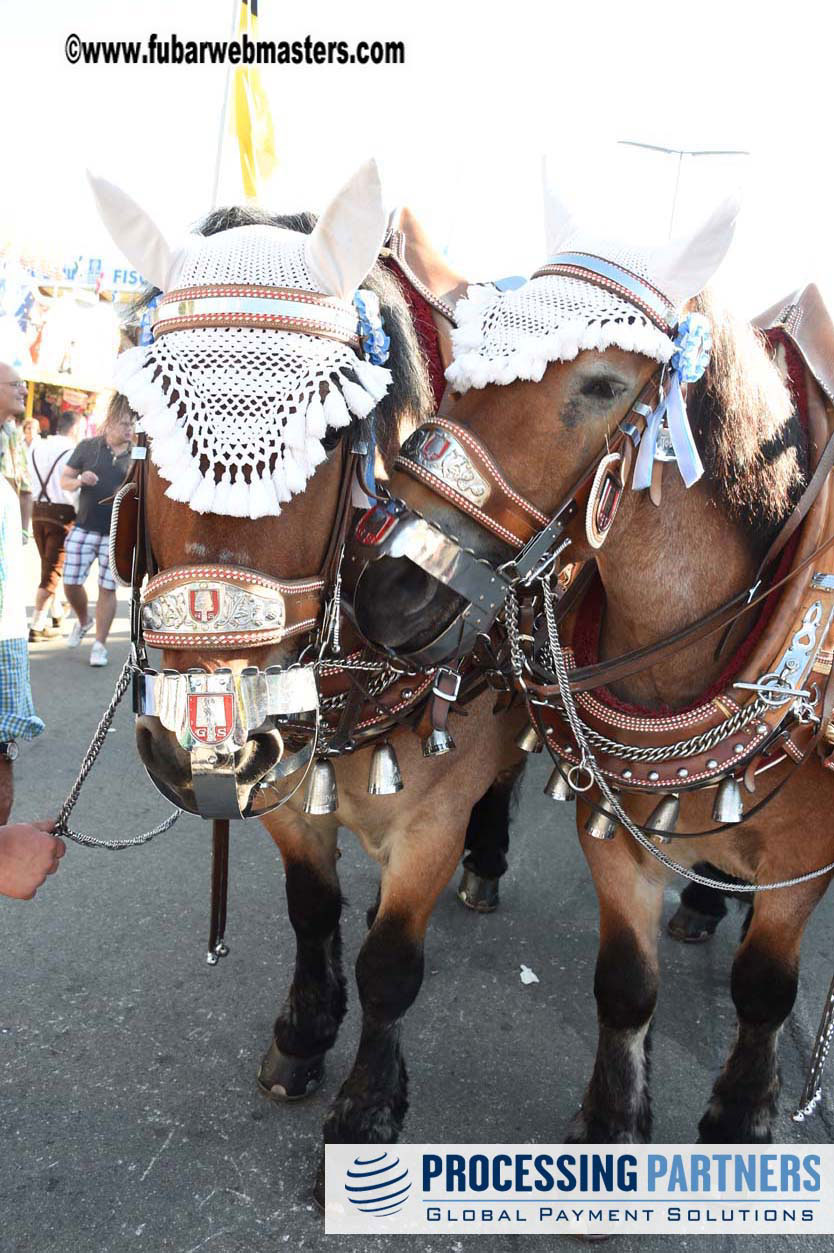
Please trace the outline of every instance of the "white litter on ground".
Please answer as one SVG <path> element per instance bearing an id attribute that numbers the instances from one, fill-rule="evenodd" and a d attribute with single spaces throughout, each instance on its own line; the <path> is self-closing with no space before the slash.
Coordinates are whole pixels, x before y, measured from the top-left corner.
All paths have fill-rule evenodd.
<path id="1" fill-rule="evenodd" d="M 520 972 L 520 976 L 522 983 L 526 985 L 539 982 L 538 976 L 527 966 L 521 963 Z"/>

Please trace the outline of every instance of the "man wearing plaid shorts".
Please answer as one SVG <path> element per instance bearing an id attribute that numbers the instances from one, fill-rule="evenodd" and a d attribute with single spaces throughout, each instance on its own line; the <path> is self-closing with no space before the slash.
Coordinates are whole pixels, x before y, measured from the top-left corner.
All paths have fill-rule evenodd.
<path id="1" fill-rule="evenodd" d="M 116 609 L 115 581 L 109 567 L 109 535 L 113 496 L 123 482 L 129 469 L 133 419 L 132 412 L 123 397 L 114 395 L 101 434 L 81 441 L 68 459 L 61 475 L 61 487 L 68 493 L 80 488 L 76 522 L 67 539 L 63 577 L 66 596 L 78 619 L 67 641 L 69 647 L 76 648 L 93 625 L 84 584 L 94 561 L 98 561 L 99 590 L 95 618 L 96 637 L 90 653 L 90 666 L 105 666 L 108 661 L 106 642 Z"/>

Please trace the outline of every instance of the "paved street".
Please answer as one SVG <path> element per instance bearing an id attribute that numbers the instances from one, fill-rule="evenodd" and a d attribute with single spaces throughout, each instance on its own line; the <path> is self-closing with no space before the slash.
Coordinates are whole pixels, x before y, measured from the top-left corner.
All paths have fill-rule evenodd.
<path id="1" fill-rule="evenodd" d="M 293 948 L 277 852 L 258 823 L 232 824 L 229 958 L 214 970 L 205 966 L 210 856 L 208 825 L 187 816 L 148 847 L 116 854 L 70 847 L 60 872 L 31 903 L 0 901 L 3 943 L 0 953 L 0 1244 L 1 1253 L 125 1253 L 129 1250 L 226 1253 L 333 1248 L 309 1199 L 322 1116 L 353 1055 L 358 1029 L 356 990 L 323 1087 L 311 1100 L 278 1110 L 258 1096 L 253 1077 L 292 970 Z M 596 899 L 572 830 L 573 808 L 554 806 L 541 795 L 546 764 L 538 759 L 528 773 L 513 830 L 512 859 L 498 914 L 482 918 L 463 911 L 450 890 L 441 901 L 429 932 L 425 984 L 405 1031 L 412 1100 L 406 1135 L 412 1141 L 558 1141 L 589 1073 L 595 1037 L 592 977 L 596 948 Z M 690 1141 L 733 1031 L 728 972 L 741 915 L 734 912 L 709 946 L 689 949 L 662 939 L 663 980 L 654 1038 L 655 1137 L 660 1142 Z M 32 647 L 34 697 L 48 732 L 23 751 L 17 767 L 16 817 L 48 816 L 64 798 L 127 651 L 127 618 L 122 598 L 107 670 L 89 668 L 89 643 L 72 653 L 61 641 Z M 101 836 L 128 836 L 154 825 L 168 809 L 143 776 L 134 748 L 131 713 L 124 707 L 75 812 L 73 825 Z M 834 1140 L 831 1107 L 802 1128 L 788 1121 L 788 1105 L 799 1095 L 808 1052 L 834 961 L 831 897 L 819 908 L 806 937 L 799 1003 L 783 1040 L 784 1089 L 778 1139 L 801 1142 Z M 343 838 L 344 942 L 349 969 L 364 933 L 364 913 L 375 894 L 375 870 L 347 832 Z M 384 1248 L 461 1253 L 467 1241 L 441 1236 L 339 1239 L 348 1253 L 373 1253 Z M 495 1236 L 477 1241 L 486 1251 L 577 1247 L 558 1237 Z M 759 1240 L 724 1237 L 676 1239 L 686 1250 L 754 1249 Z M 669 1239 L 643 1237 L 640 1249 L 670 1248 Z M 637 1238 L 612 1239 L 615 1253 L 638 1248 Z M 521 983 L 521 964 L 536 972 L 538 983 Z M 831 1249 L 834 1239 L 817 1237 L 811 1244 Z"/>

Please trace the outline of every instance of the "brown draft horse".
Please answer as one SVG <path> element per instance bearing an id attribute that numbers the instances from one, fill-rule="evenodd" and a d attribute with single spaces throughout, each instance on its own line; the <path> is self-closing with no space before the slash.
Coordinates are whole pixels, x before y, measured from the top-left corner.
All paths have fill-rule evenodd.
<path id="1" fill-rule="evenodd" d="M 407 1079 L 400 1039 L 403 1017 L 419 992 L 423 977 L 423 943 L 432 909 L 459 863 L 470 817 L 499 828 L 506 824 L 510 789 L 521 756 L 513 741 L 524 717 L 518 710 L 493 717 L 494 693 L 477 696 L 454 726 L 455 752 L 429 759 L 422 754 L 420 738 L 402 724 L 388 736 L 397 753 L 406 788 L 397 795 L 368 795 L 368 752 L 334 758 L 339 802 L 337 812 L 315 817 L 302 811 L 303 790 L 286 805 L 262 818 L 284 861 L 289 916 L 297 939 L 295 971 L 258 1077 L 262 1090 L 276 1100 L 296 1098 L 314 1090 L 323 1076 L 323 1058 L 334 1043 L 346 1006 L 339 923 L 342 900 L 337 869 L 339 827 L 349 827 L 380 866 L 380 896 L 369 914 L 369 929 L 355 966 L 362 1011 L 361 1035 L 353 1067 L 332 1103 L 324 1125 L 324 1142 L 388 1142 L 397 1139 L 407 1110 Z M 253 520 L 198 513 L 165 495 L 167 484 L 149 462 L 147 513 L 153 557 L 160 570 L 194 563 L 230 563 L 281 579 L 302 578 L 320 569 L 336 520 L 344 430 L 328 434 L 328 458 L 319 465 L 305 490 L 288 500 L 279 516 Z M 396 431 L 424 418 L 432 407 L 423 359 L 401 290 L 373 253 L 362 262 L 350 257 L 349 270 L 361 265 L 362 285 L 378 294 L 384 325 L 391 339 L 392 387 L 373 414 L 377 446 L 384 452 L 396 447 Z M 137 721 L 138 750 L 152 777 L 163 783 L 167 793 L 193 809 L 189 756 L 156 718 L 144 716 Z M 273 647 L 204 652 L 165 650 L 162 664 L 177 671 L 292 664 L 309 636 Z M 310 214 L 275 219 L 244 208 L 213 213 L 201 230 L 205 234 L 256 223 L 275 226 L 275 248 L 286 230 L 309 233 L 316 223 Z M 327 210 L 333 235 L 350 241 L 356 179 Z M 274 761 L 251 744 L 239 777 L 253 787 Z M 323 1202 L 323 1176 L 320 1170 L 315 1196 Z M 355 642 L 343 635 L 343 654 Z M 129 255 L 132 241 L 121 239 Z"/>
<path id="2" fill-rule="evenodd" d="M 796 502 L 809 471 L 809 449 L 791 397 L 759 334 L 725 314 L 705 292 L 688 306 L 710 315 L 714 337 L 713 360 L 701 382 L 689 388 L 688 409 L 707 475 L 687 491 L 673 466 L 664 468 L 660 509 L 643 492 L 627 491 L 605 544 L 597 553 L 589 547 L 581 521 L 569 524 L 569 561 L 595 558 L 604 594 L 598 656 L 601 661 L 658 642 L 748 586 L 767 543 Z M 577 1142 L 635 1142 L 650 1137 L 649 1032 L 658 990 L 658 929 L 667 872 L 620 827 L 614 840 L 593 839 L 583 831 L 592 808 L 580 797 L 577 806 L 578 837 L 593 876 L 600 907 L 600 944 L 594 984 L 599 1024 L 598 1048 L 590 1081 L 568 1137 Z M 481 440 L 512 486 L 548 516 L 596 457 L 657 367 L 645 356 L 609 347 L 548 365 L 540 382 L 518 381 L 472 389 L 457 400 L 453 418 Z M 831 875 L 827 875 L 791 888 L 754 895 L 752 916 L 733 963 L 731 989 L 738 1020 L 737 1036 L 698 1127 L 703 1142 L 770 1141 L 779 1087 L 777 1047 L 780 1030 L 795 1001 L 802 932 Z M 688 865 L 702 860 L 747 883 L 769 883 L 798 876 L 834 861 L 834 834 L 828 820 L 834 786 L 815 754 L 762 812 L 729 834 L 673 843 L 673 857 Z M 429 576 L 414 567 L 397 569 L 380 562 L 365 575 L 366 626 L 370 639 L 402 652 L 440 632 L 458 606 L 449 590 L 436 583 L 434 599 L 428 593 Z M 644 709 L 683 709 L 707 689 L 726 665 L 726 654 L 716 661 L 714 635 L 613 686 L 615 697 Z M 510 551 L 426 487 L 396 472 L 390 486 L 493 563 L 506 559 Z M 712 792 L 681 793 L 680 834 L 710 828 Z M 644 824 L 658 797 L 622 793 L 621 801 L 634 821 Z M 409 599 L 425 605 L 421 621 L 404 626 L 399 611 Z M 789 762 L 767 776 L 773 784 L 789 772 Z M 748 614 L 732 637 L 737 642 L 751 625 Z M 808 400 L 822 410 L 821 392 Z"/>

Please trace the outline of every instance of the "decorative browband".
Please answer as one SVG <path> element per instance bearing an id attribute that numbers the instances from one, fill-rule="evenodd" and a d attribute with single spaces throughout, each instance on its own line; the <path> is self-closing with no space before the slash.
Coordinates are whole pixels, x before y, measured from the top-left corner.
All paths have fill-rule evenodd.
<path id="1" fill-rule="evenodd" d="M 142 626 L 146 642 L 152 647 L 180 649 L 197 648 L 205 649 L 274 644 L 316 626 L 324 583 L 322 579 L 276 581 L 252 571 L 219 565 L 175 567 L 159 574 L 149 581 L 142 595 Z"/>
<path id="2" fill-rule="evenodd" d="M 174 331 L 208 327 L 249 327 L 287 331 L 330 338 L 357 348 L 360 344 L 356 308 L 353 303 L 320 293 L 299 289 L 243 284 L 197 286 L 173 290 L 162 297 L 154 314 L 153 329 L 155 337 Z"/>
<path id="3" fill-rule="evenodd" d="M 566 252 L 557 254 L 550 262 L 533 274 L 533 278 L 556 275 L 579 279 L 601 288 L 625 299 L 639 308 L 657 328 L 666 334 L 672 335 L 677 322 L 676 311 L 670 300 L 652 284 L 623 267 L 590 254 Z"/>

